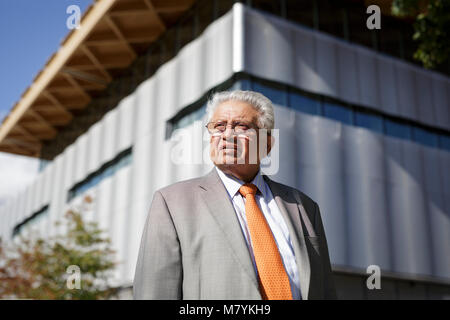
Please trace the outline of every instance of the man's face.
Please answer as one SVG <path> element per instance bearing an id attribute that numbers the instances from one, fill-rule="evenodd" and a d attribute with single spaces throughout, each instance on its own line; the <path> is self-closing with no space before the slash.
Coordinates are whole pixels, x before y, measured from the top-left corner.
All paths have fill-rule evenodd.
<path id="1" fill-rule="evenodd" d="M 258 140 L 259 136 L 257 124 L 258 115 L 258 111 L 248 103 L 234 100 L 229 100 L 222 103 L 216 108 L 210 122 L 228 125 L 222 134 L 211 135 L 210 142 L 210 157 L 214 164 L 220 168 L 224 166 L 249 165 L 255 165 L 259 167 L 260 160 L 258 154 Z M 232 124 L 236 126 L 237 131 L 241 128 L 249 127 L 245 134 L 232 131 Z M 270 152 L 270 145 L 267 151 Z"/>

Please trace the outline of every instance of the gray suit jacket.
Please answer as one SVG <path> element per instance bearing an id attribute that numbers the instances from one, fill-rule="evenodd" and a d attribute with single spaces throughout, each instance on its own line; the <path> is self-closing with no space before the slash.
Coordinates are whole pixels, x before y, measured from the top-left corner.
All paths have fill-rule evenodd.
<path id="1" fill-rule="evenodd" d="M 135 274 L 133 292 L 135 299 L 261 299 L 257 278 L 241 227 L 228 194 L 216 171 L 212 170 L 207 176 L 180 182 L 156 191 L 144 228 Z M 295 189 L 275 182 L 264 176 L 274 196 L 276 202 L 287 224 L 292 241 L 299 272 L 302 299 L 335 299 L 336 295 L 331 269 L 326 239 L 318 205 L 306 195 Z"/>

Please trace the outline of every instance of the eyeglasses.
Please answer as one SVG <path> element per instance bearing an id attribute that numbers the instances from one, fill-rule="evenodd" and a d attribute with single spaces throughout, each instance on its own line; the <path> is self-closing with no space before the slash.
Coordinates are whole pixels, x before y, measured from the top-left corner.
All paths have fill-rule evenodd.
<path id="1" fill-rule="evenodd" d="M 205 126 L 208 130 L 209 133 L 216 136 L 221 135 L 226 131 L 227 127 L 231 126 L 231 128 L 235 134 L 247 134 L 249 129 L 258 129 L 258 127 L 248 123 L 240 121 L 236 121 L 229 124 L 225 121 L 218 121 L 216 122 L 210 122 Z"/>

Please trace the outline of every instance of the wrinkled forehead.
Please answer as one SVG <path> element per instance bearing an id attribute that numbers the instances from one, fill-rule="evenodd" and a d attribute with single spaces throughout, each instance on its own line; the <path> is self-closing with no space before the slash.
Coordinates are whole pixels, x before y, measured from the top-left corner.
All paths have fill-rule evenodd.
<path id="1" fill-rule="evenodd" d="M 235 100 L 228 100 L 219 104 L 214 111 L 212 118 L 213 121 L 223 120 L 230 121 L 242 120 L 249 121 L 255 121 L 258 116 L 258 112 L 255 107 L 250 104 L 246 102 Z"/>

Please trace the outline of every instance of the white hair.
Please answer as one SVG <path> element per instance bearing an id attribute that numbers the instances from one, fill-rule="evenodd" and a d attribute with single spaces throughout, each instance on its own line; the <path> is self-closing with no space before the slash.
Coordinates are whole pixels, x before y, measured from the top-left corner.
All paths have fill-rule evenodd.
<path id="1" fill-rule="evenodd" d="M 269 134 L 274 127 L 274 114 L 272 102 L 266 97 L 260 93 L 252 91 L 246 91 L 236 90 L 234 91 L 226 91 L 214 93 L 208 100 L 206 109 L 207 117 L 207 122 L 211 121 L 213 115 L 216 108 L 222 103 L 231 100 L 243 102 L 247 103 L 254 107 L 259 113 L 258 121 L 257 126 L 262 129 L 267 129 Z"/>

